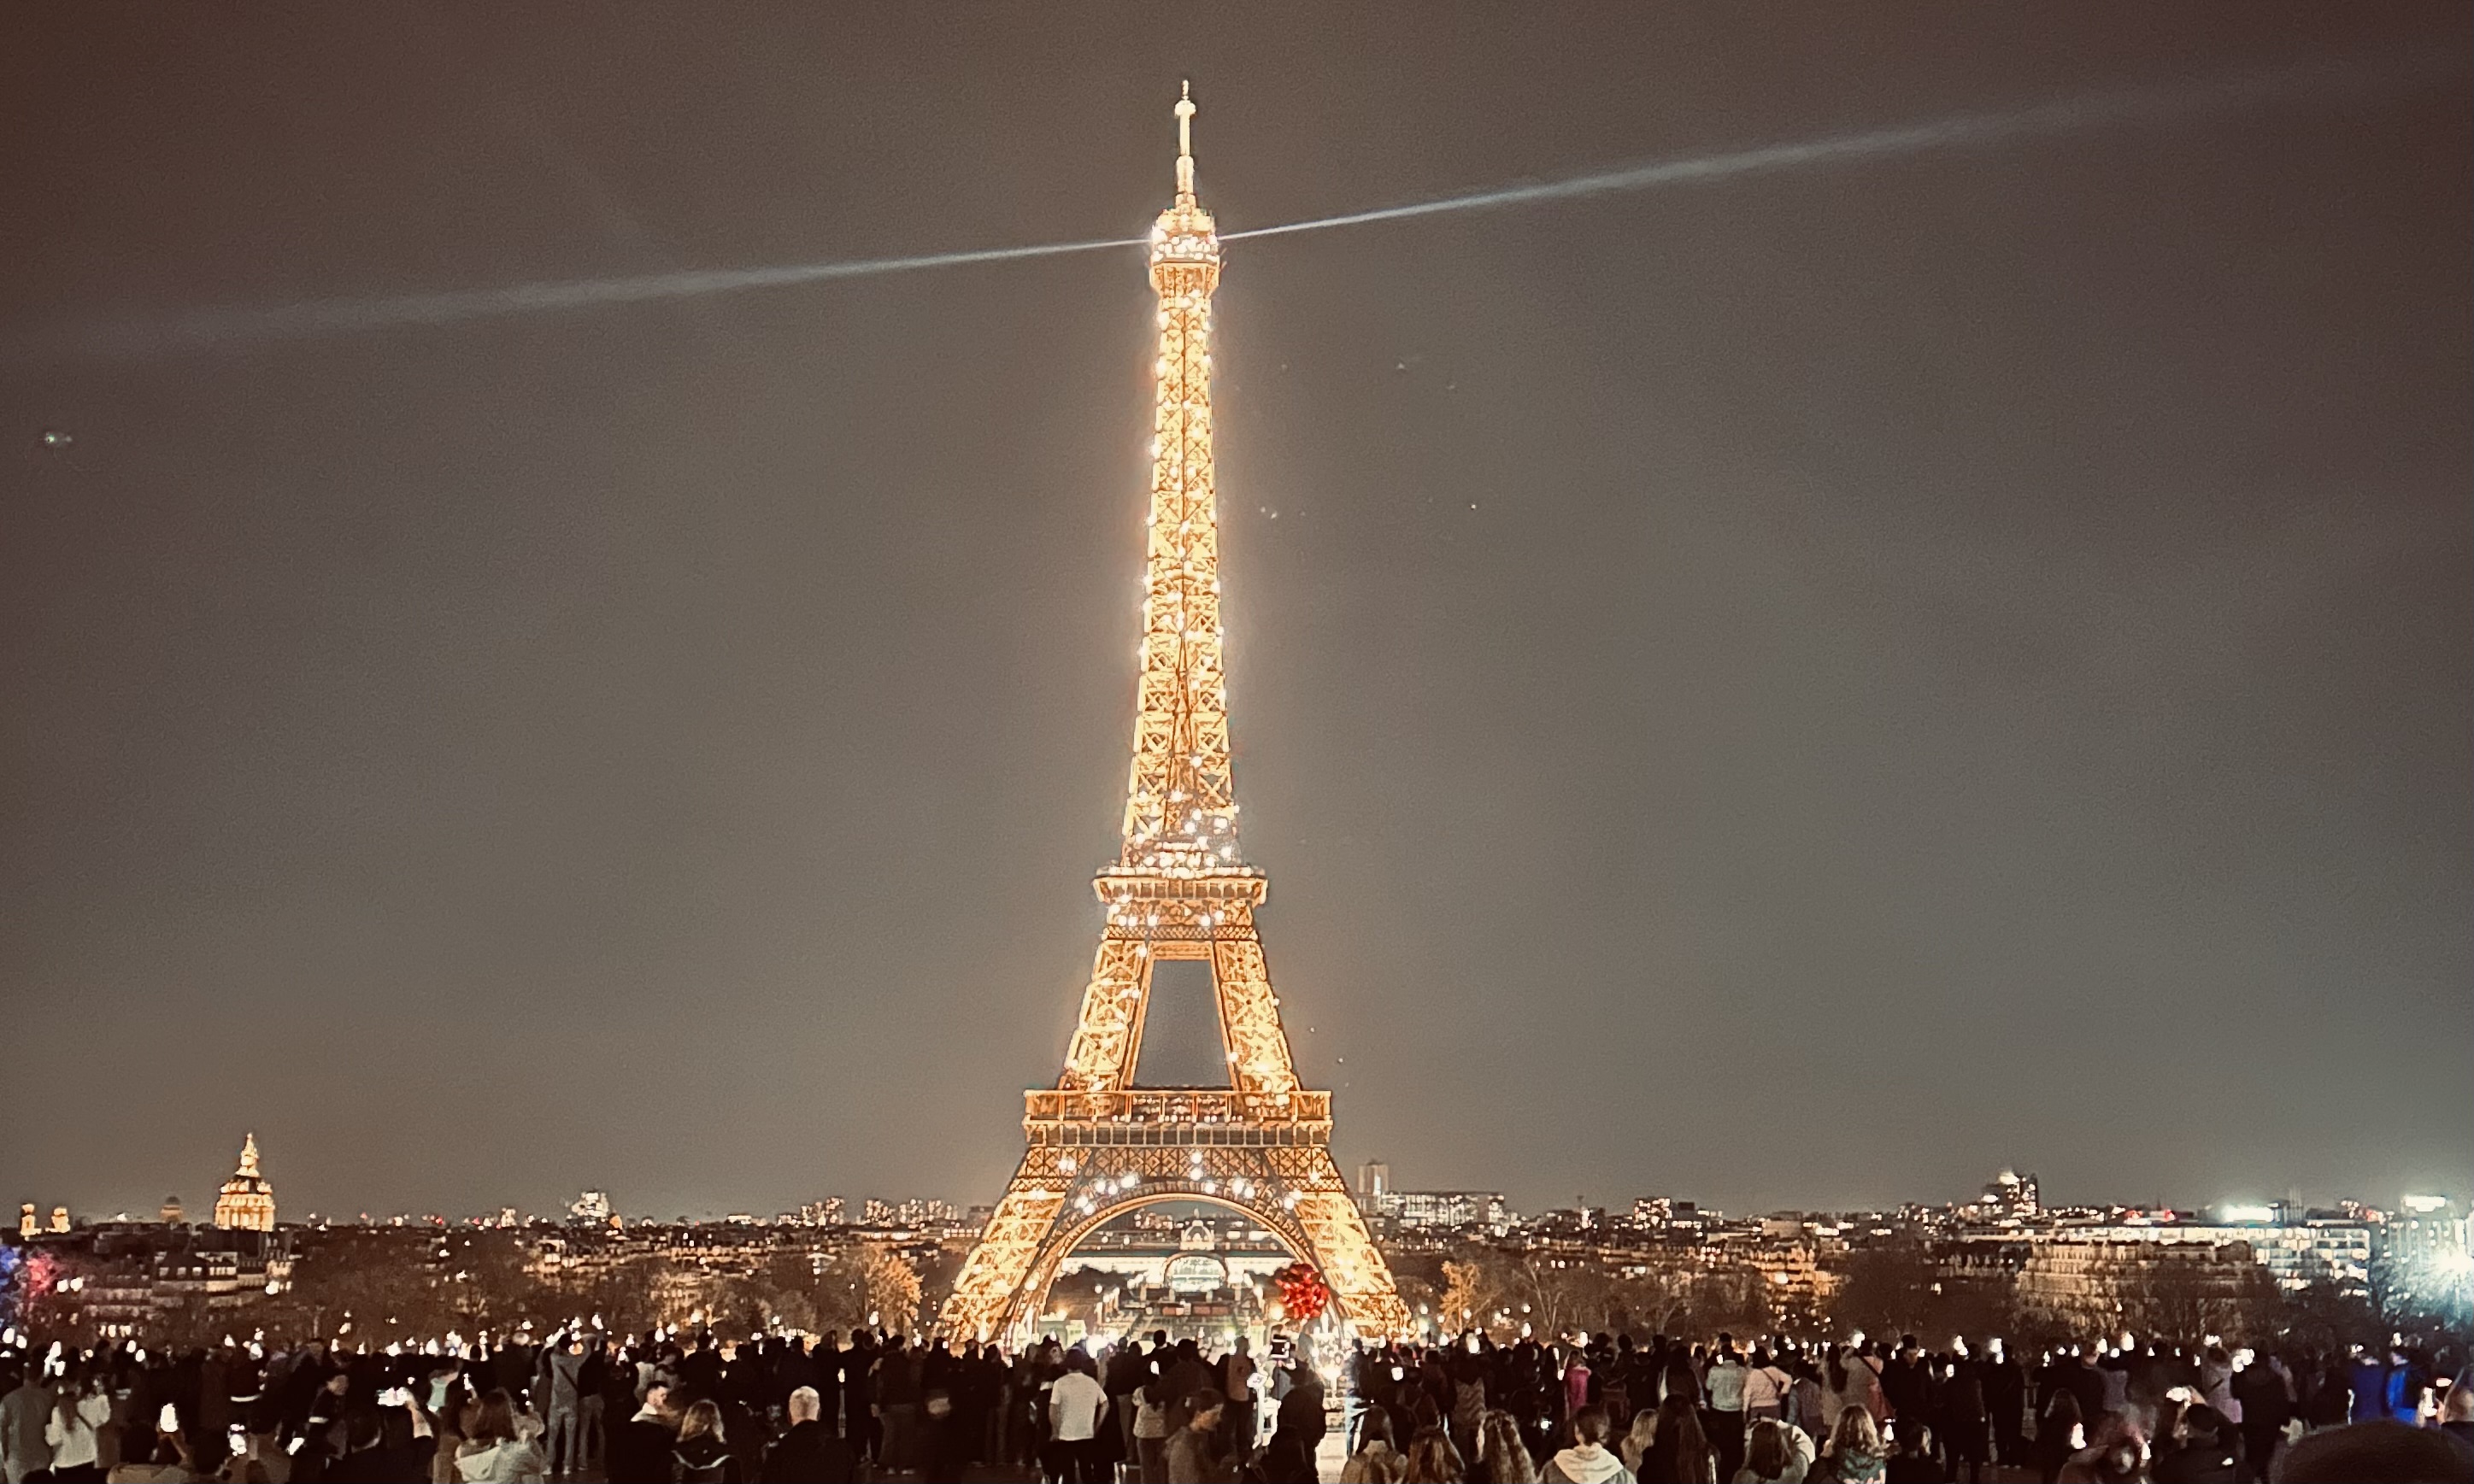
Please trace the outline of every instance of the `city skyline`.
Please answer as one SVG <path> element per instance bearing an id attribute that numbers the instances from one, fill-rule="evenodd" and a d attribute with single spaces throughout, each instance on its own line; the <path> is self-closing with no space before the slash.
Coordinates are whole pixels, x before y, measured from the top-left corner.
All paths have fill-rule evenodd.
<path id="1" fill-rule="evenodd" d="M 717 1224 L 741 1216 L 766 1223 L 792 1217 L 828 1224 L 876 1224 L 905 1207 L 962 1219 L 991 1209 L 994 1202 L 898 1185 L 806 1188 L 780 1202 L 691 1205 L 647 1201 L 601 1185 L 570 1185 L 555 1197 L 493 1200 L 476 1207 L 453 1209 L 372 1204 L 322 1209 L 285 1200 L 281 1220 L 286 1223 L 382 1224 L 438 1218 L 453 1225 L 484 1224 L 511 1213 L 524 1220 L 564 1220 L 577 1216 L 581 1203 L 591 1201 L 601 1215 L 655 1224 L 682 1221 Z M 1390 1161 L 1367 1159 L 1346 1167 L 1351 1188 L 1364 1197 L 1373 1182 L 1408 1196 L 1496 1194 L 1516 1220 L 1533 1220 L 1586 1206 L 1615 1213 L 1654 1200 L 1676 1200 L 1737 1219 L 1791 1214 L 1847 1215 L 1963 1207 L 2018 1175 L 2009 1165 L 1962 1191 L 1913 1191 L 1879 1204 L 1831 1207 L 1804 1204 L 1731 1208 L 1687 1191 L 1587 1189 L 1527 1201 L 1508 1198 L 1512 1187 L 1499 1183 L 1452 1186 L 1400 1183 Z M 2348 1204 L 2389 1212 L 2411 1209 L 2417 1200 L 2436 1199 L 2474 1207 L 2474 1185 L 2438 1181 L 2411 1190 L 2306 1192 L 2295 1186 L 2197 1197 L 2188 1193 L 2051 1192 L 2031 1169 L 2025 1177 L 2030 1200 L 2050 1210 L 2172 1211 L 2181 1219 L 2260 1220 L 2272 1209 L 2334 1209 Z M 175 1188 L 153 1203 L 90 1202 L 75 1191 L 20 1192 L 12 1196 L 47 1231 L 61 1214 L 80 1225 L 176 1219 L 221 1221 Z M 240 1176 L 266 1189 L 254 1133 L 244 1142 Z"/>
<path id="2" fill-rule="evenodd" d="M 1496 20 L 1372 31 L 1301 12 L 923 35 L 785 16 L 722 33 L 614 16 L 582 40 L 531 17 L 120 22 L 8 17 L 30 123 L 11 181 L 61 213 L 0 289 L 12 468 L 0 666 L 21 725 L 0 804 L 0 968 L 16 1042 L 0 1193 L 148 1211 L 256 1131 L 286 1209 L 486 1209 L 571 1197 L 579 1172 L 657 1210 L 786 1209 L 832 1185 L 984 1200 L 1018 1153 L 1016 1096 L 1062 1064 L 1097 915 L 1081 884 L 1117 843 L 1153 323 L 1128 252 L 1092 251 L 744 295 L 84 361 L 37 354 L 59 323 L 702 268 L 1116 239 L 1156 209 L 1160 98 L 1182 76 L 1212 101 L 1214 203 L 1230 230 L 1218 381 L 1234 759 L 1302 1084 L 1336 1093 L 1341 1166 L 1385 1158 L 1425 1188 L 1501 1188 L 1526 1208 L 1665 1190 L 1730 1209 L 1861 1209 L 2032 1166 L 2056 1199 L 2235 1201 L 2465 1191 L 2474 1072 L 2458 1033 L 2474 969 L 2474 566 L 2469 566 L 2468 15 L 2116 12 L 1868 23 L 1795 8 L 1720 22 L 1595 13 L 1589 43 Z M 2346 79 L 1908 157 L 1842 156 L 1696 185 L 1248 240 L 1245 230 L 1683 156 L 2192 85 L 2238 72 Z"/>

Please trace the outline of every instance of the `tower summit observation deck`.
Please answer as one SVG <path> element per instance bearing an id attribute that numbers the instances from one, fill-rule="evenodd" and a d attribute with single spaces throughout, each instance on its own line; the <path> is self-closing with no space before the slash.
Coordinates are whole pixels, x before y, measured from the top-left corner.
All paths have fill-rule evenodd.
<path id="1" fill-rule="evenodd" d="M 1323 1275 L 1344 1317 L 1368 1336 L 1406 1334 L 1411 1318 L 1330 1155 L 1331 1094 L 1299 1086 L 1254 921 L 1268 883 L 1242 856 L 1232 778 L 1223 645 L 1210 380 L 1210 312 L 1224 259 L 1215 223 L 1196 193 L 1191 94 L 1178 99 L 1175 201 L 1154 223 L 1148 252 L 1158 335 L 1141 659 L 1132 755 L 1119 860 L 1096 875 L 1104 930 L 1064 1067 L 1055 1087 L 1027 1093 L 1027 1152 L 939 1317 L 948 1333 L 970 1338 L 1022 1331 L 1038 1314 L 1061 1260 L 1096 1228 L 1137 1208 L 1168 1201 L 1215 1203 L 1244 1212 Z M 1208 963 L 1228 1076 L 1225 1086 L 1137 1089 L 1133 1083 L 1155 964 L 1166 958 Z"/>

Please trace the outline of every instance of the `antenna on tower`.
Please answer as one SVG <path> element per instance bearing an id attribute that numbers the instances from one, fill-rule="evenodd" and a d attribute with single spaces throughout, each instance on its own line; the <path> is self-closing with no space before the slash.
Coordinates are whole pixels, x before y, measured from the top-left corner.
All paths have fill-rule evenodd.
<path id="1" fill-rule="evenodd" d="M 1174 109 L 1178 125 L 1178 157 L 1176 167 L 1176 188 L 1180 203 L 1191 203 L 1195 195 L 1193 160 L 1191 147 L 1191 121 L 1197 110 L 1190 94 L 1190 80 L 1181 83 L 1181 95 Z"/>

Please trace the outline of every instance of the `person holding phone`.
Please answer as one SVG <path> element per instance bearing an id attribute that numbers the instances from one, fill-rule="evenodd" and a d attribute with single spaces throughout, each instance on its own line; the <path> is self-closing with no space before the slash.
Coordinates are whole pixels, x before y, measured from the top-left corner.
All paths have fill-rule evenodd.
<path id="1" fill-rule="evenodd" d="M 347 1448 L 344 1455 L 328 1465 L 323 1478 L 329 1484 L 375 1484 L 429 1478 L 437 1450 L 429 1421 L 407 1386 L 384 1388 L 378 1393 L 378 1411 L 355 1409 L 347 1418 Z"/>

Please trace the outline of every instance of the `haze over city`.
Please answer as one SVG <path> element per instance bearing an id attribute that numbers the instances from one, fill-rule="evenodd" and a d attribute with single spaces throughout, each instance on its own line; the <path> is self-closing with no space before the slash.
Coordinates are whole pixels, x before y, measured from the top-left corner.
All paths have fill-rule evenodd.
<path id="1" fill-rule="evenodd" d="M 1201 188 L 1227 239 L 1211 351 L 1234 781 L 1298 1078 L 1333 1093 L 1339 1163 L 1385 1159 L 1409 1187 L 1501 1189 L 1521 1209 L 1667 1193 L 1735 1211 L 1965 1200 L 2002 1166 L 2038 1171 L 2049 1202 L 2245 1202 L 2468 1191 L 2474 835 L 2474 346 L 2471 20 L 2462 7 L 1853 11 L 1782 6 L 1704 13 L 1100 10 L 844 24 L 821 11 L 595 12 L 342 9 L 227 13 L 20 7 L 0 17 L 10 199 L 29 204 L 1 279 L 1 675 L 14 722 L 0 791 L 0 985 L 11 1025 L 0 1194 L 105 1213 L 210 1198 L 251 1129 L 291 1212 L 557 1210 L 588 1185 L 649 1214 L 778 1211 L 830 1194 L 994 1201 L 1022 1152 L 1022 1090 L 1056 1083 L 1101 922 L 1089 879 L 1121 850 L 1152 422 L 1153 292 L 1133 246 L 533 312 L 267 334 L 125 334 L 205 313 L 1141 237 L 1171 194 L 1168 106 L 1192 79 Z M 1252 239 L 1248 229 L 2027 109 L 2037 128 Z"/>

